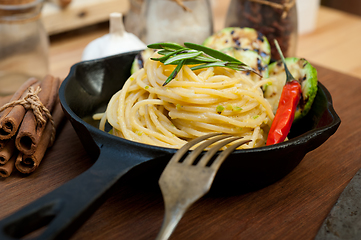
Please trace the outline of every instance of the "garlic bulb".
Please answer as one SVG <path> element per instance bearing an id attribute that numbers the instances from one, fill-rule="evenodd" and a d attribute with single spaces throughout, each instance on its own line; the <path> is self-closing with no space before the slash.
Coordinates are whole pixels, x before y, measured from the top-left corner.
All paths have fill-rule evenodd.
<path id="1" fill-rule="evenodd" d="M 88 60 L 95 59 L 118 54 L 120 53 L 133 51 L 146 49 L 146 45 L 137 37 L 134 34 L 126 32 L 125 30 L 121 13 L 110 13 L 110 33 L 103 36 L 94 40 L 88 44 L 85 48 L 83 52 L 82 59 L 83 61 Z"/>

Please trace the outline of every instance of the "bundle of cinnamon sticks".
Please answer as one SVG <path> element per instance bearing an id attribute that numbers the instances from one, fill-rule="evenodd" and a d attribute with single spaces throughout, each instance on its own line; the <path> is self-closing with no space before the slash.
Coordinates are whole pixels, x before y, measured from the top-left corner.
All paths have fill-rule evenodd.
<path id="1" fill-rule="evenodd" d="M 60 79 L 47 75 L 42 81 L 32 78 L 26 81 L 14 94 L 10 99 L 5 99 L 6 103 L 0 103 L 0 177 L 9 177 L 15 168 L 22 173 L 29 174 L 36 170 L 41 162 L 46 151 L 54 143 L 56 129 L 62 121 L 64 117 L 58 97 L 58 92 L 60 85 Z"/>

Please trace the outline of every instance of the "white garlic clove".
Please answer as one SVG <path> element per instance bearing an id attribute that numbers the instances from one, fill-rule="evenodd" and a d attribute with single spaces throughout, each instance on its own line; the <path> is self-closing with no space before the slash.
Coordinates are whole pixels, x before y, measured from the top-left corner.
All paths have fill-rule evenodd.
<path id="1" fill-rule="evenodd" d="M 138 37 L 131 33 L 126 32 L 124 27 L 122 15 L 121 13 L 110 13 L 110 33 L 103 36 L 94 40 L 88 44 L 85 48 L 83 52 L 82 59 L 83 61 L 105 57 L 122 53 L 127 52 L 136 51 L 146 49 L 146 46 Z"/>

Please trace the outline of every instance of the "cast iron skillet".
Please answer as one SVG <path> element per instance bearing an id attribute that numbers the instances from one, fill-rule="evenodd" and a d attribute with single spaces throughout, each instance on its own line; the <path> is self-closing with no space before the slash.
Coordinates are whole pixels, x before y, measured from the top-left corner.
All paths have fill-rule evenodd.
<path id="1" fill-rule="evenodd" d="M 0 222 L 0 239 L 17 239 L 43 226 L 48 226 L 38 239 L 66 239 L 71 236 L 105 199 L 104 195 L 122 176 L 130 170 L 143 182 L 152 182 L 156 183 L 162 170 L 171 156 L 177 150 L 146 145 L 119 138 L 99 130 L 83 120 L 93 114 L 106 105 L 113 94 L 120 89 L 129 75 L 131 64 L 137 52 L 132 52 L 101 59 L 78 63 L 72 67 L 68 76 L 62 84 L 59 94 L 63 108 L 89 155 L 97 160 L 90 169 L 52 192 L 37 200 Z M 218 194 L 238 194 L 262 188 L 275 182 L 285 176 L 298 165 L 307 152 L 314 150 L 329 138 L 337 129 L 341 121 L 332 106 L 331 96 L 325 87 L 319 82 L 319 90 L 311 111 L 303 121 L 293 126 L 289 136 L 291 140 L 280 144 L 254 149 L 236 151 L 229 156 L 220 169 L 213 184 L 212 191 Z"/>

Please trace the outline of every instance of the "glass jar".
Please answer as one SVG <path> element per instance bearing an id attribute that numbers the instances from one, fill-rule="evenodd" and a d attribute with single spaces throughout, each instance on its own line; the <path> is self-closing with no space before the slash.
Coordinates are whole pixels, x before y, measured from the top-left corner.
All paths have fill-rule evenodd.
<path id="1" fill-rule="evenodd" d="M 274 45 L 274 39 L 277 40 L 285 57 L 295 57 L 297 44 L 297 12 L 295 0 L 231 0 L 226 19 L 226 27 L 248 27 L 253 28 L 262 33 L 266 36 L 271 46 L 271 59 L 276 60 L 281 59 Z"/>
<path id="2" fill-rule="evenodd" d="M 0 0 L 0 88 L 0 96 L 9 95 L 13 93 L 27 80 L 31 77 L 35 77 L 41 80 L 48 72 L 48 52 L 49 40 L 40 18 L 43 0 L 20 0 L 16 1 Z"/>
<path id="3" fill-rule="evenodd" d="M 144 17 L 145 21 L 145 30 L 144 35 L 140 38 L 147 44 L 159 42 L 175 42 L 182 44 L 185 42 L 190 42 L 200 44 L 209 36 L 213 33 L 213 19 L 211 6 L 209 0 L 189 0 L 184 2 L 180 1 L 178 3 L 174 0 L 146 0 L 145 5 Z"/>

